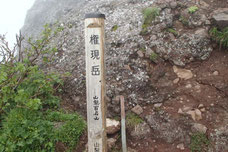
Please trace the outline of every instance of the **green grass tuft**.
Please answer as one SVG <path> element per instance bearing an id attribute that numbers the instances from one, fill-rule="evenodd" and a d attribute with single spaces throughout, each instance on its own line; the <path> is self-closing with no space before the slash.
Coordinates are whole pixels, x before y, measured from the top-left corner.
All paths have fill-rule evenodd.
<path id="1" fill-rule="evenodd" d="M 159 17 L 160 11 L 160 9 L 156 7 L 149 7 L 143 10 L 144 22 L 142 26 L 142 32 L 140 33 L 144 34 L 147 33 L 147 29 L 150 25 L 151 27 L 152 22 L 152 20 L 153 22 L 158 15 Z"/>
<path id="2" fill-rule="evenodd" d="M 111 30 L 112 31 L 116 31 L 118 29 L 118 25 L 114 25 Z"/>
<path id="3" fill-rule="evenodd" d="M 178 32 L 174 29 L 172 28 L 168 28 L 167 30 L 168 32 L 173 34 L 174 36 L 178 36 Z"/>
<path id="4" fill-rule="evenodd" d="M 146 24 L 150 25 L 153 20 L 155 20 L 155 19 L 160 13 L 160 9 L 156 7 L 149 7 L 143 10 L 144 20 L 144 24 Z"/>
<path id="5" fill-rule="evenodd" d="M 154 51 L 152 54 L 151 52 L 150 59 L 151 61 L 155 62 L 157 60 L 158 56 L 158 53 L 157 55 Z"/>
<path id="6" fill-rule="evenodd" d="M 80 117 L 76 117 L 72 120 L 66 121 L 64 125 L 59 128 L 58 127 L 57 134 L 57 139 L 62 142 L 68 146 L 70 151 L 77 145 L 80 137 L 84 132 L 86 127 L 85 121 L 81 118 Z"/>
<path id="7" fill-rule="evenodd" d="M 143 119 L 141 118 L 137 115 L 131 112 L 129 112 L 128 114 L 127 112 L 126 119 L 126 123 L 128 127 L 133 127 L 143 122 Z"/>
<path id="8" fill-rule="evenodd" d="M 189 13 L 193 14 L 194 13 L 199 9 L 197 6 L 192 6 L 188 8 Z"/>
<path id="9" fill-rule="evenodd" d="M 140 49 L 142 52 L 146 52 L 146 48 L 145 47 L 141 47 Z"/>
<path id="10" fill-rule="evenodd" d="M 218 44 L 219 42 L 220 48 L 222 47 L 227 48 L 228 48 L 228 27 L 225 28 L 221 30 L 219 30 L 215 27 L 213 28 L 209 31 L 209 33 L 213 40 L 215 40 Z"/>
<path id="11" fill-rule="evenodd" d="M 179 20 L 184 26 L 188 26 L 189 24 L 189 23 L 188 19 L 183 16 L 180 16 Z"/>
<path id="12" fill-rule="evenodd" d="M 208 147 L 210 144 L 210 142 L 206 135 L 202 133 L 194 133 L 191 137 L 191 141 L 190 148 L 191 152 L 202 152 L 206 151 Z"/>

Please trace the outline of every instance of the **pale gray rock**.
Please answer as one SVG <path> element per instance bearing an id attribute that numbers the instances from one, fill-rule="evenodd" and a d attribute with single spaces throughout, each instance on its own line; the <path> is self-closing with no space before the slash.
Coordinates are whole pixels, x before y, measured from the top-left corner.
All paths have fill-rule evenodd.
<path id="1" fill-rule="evenodd" d="M 182 143 L 186 143 L 187 145 L 190 141 L 190 137 L 187 130 L 188 127 L 187 126 L 183 126 L 183 120 L 179 120 L 182 121 L 182 123 L 177 122 L 179 121 L 169 118 L 169 116 L 164 116 L 156 114 L 153 114 L 151 115 L 146 116 L 146 120 L 149 125 L 153 131 L 153 133 L 152 133 L 156 138 L 165 140 L 166 142 L 171 143 L 177 142 Z"/>
<path id="2" fill-rule="evenodd" d="M 143 109 L 140 105 L 136 105 L 135 107 L 130 110 L 138 115 L 142 114 L 143 113 Z"/>
<path id="3" fill-rule="evenodd" d="M 220 128 L 214 130 L 214 132 L 210 134 L 210 136 L 214 144 L 214 149 L 212 148 L 208 151 L 211 152 L 217 152 L 228 151 L 228 125 L 226 124 L 225 126 L 221 126 Z"/>
<path id="4" fill-rule="evenodd" d="M 196 31 L 195 32 L 196 35 L 199 35 L 204 37 L 208 37 L 208 33 L 207 29 L 203 28 L 201 28 Z"/>
<path id="5" fill-rule="evenodd" d="M 191 70 L 190 70 L 179 68 L 175 66 L 173 66 L 173 68 L 174 74 L 175 72 L 177 76 L 182 79 L 187 80 L 192 78 L 193 76 L 193 74 Z"/>
<path id="6" fill-rule="evenodd" d="M 177 6 L 177 2 L 175 1 L 173 1 L 170 3 L 170 7 L 173 9 L 175 9 Z"/>
<path id="7" fill-rule="evenodd" d="M 207 127 L 206 126 L 199 123 L 194 123 L 192 127 L 192 132 L 199 132 L 205 134 L 207 130 Z"/>
<path id="8" fill-rule="evenodd" d="M 148 124 L 144 122 L 145 123 L 141 123 L 135 126 L 134 128 L 130 133 L 130 135 L 134 138 L 140 140 L 138 139 L 142 139 L 149 136 L 150 134 L 150 128 Z"/>
<path id="9" fill-rule="evenodd" d="M 217 26 L 220 28 L 223 28 L 228 26 L 228 9 L 223 9 L 225 10 L 219 10 L 215 11 L 215 13 L 212 18 Z"/>
<path id="10" fill-rule="evenodd" d="M 107 118 L 106 121 L 106 130 L 107 134 L 111 134 L 110 135 L 117 133 L 120 129 L 120 122 L 112 119 Z"/>
<path id="11" fill-rule="evenodd" d="M 184 150 L 185 148 L 183 143 L 177 145 L 177 149 Z"/>
<path id="12" fill-rule="evenodd" d="M 155 104 L 154 105 L 155 108 L 160 108 L 162 105 L 162 103 L 157 103 Z"/>

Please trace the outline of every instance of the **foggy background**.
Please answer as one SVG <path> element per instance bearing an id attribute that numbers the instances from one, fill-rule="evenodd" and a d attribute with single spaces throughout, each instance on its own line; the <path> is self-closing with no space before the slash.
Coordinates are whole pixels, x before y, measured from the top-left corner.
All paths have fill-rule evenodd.
<path id="1" fill-rule="evenodd" d="M 7 40 L 7 42 L 8 40 L 11 47 L 12 47 L 15 42 L 15 36 L 17 32 L 18 34 L 20 29 L 23 26 L 26 15 L 27 10 L 32 6 L 35 0 L 0 0 L 0 33 L 1 35 L 6 34 Z"/>

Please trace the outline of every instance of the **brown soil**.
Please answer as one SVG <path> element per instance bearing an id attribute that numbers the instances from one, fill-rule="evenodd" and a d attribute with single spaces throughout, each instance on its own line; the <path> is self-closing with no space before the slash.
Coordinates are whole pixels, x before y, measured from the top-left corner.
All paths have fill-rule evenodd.
<path id="1" fill-rule="evenodd" d="M 178 84 L 170 86 L 164 88 L 159 86 L 166 82 L 159 81 L 158 90 L 165 92 L 170 92 L 172 89 L 173 95 L 164 104 L 161 109 L 170 114 L 175 118 L 182 117 L 178 113 L 178 109 L 184 106 L 192 107 L 193 108 L 197 108 L 199 104 L 203 104 L 207 112 L 202 113 L 203 119 L 197 122 L 206 125 L 208 129 L 208 134 L 215 128 L 224 123 L 224 120 L 228 118 L 225 117 L 225 113 L 228 108 L 228 88 L 222 88 L 222 85 L 228 83 L 228 52 L 224 51 L 215 50 L 207 61 L 199 62 L 194 62 L 190 64 L 184 68 L 189 69 L 195 74 L 193 78 L 189 80 L 180 80 Z M 186 145 L 184 150 L 177 149 L 177 143 L 173 144 L 169 144 L 161 140 L 157 139 L 153 139 L 153 137 L 149 137 L 143 140 L 136 140 L 132 139 L 128 134 L 127 142 L 129 147 L 139 152 L 190 152 L 190 150 Z M 153 67 L 151 70 L 152 77 L 160 72 L 165 72 L 165 79 L 168 81 L 173 81 L 176 77 L 175 73 L 173 72 L 172 65 L 168 63 L 160 64 L 156 65 L 151 63 Z M 82 152 L 85 147 L 87 141 L 87 137 L 82 137 L 78 149 L 74 152 Z M 151 106 L 145 106 L 146 108 L 142 115 L 148 115 L 152 111 L 153 107 Z M 121 144 L 119 139 L 116 150 L 120 150 Z M 190 89 L 185 87 L 189 84 L 193 85 Z M 214 71 L 218 71 L 218 75 L 213 75 Z M 197 86 L 200 85 L 200 92 Z M 153 83 L 153 78 L 151 78 Z"/>

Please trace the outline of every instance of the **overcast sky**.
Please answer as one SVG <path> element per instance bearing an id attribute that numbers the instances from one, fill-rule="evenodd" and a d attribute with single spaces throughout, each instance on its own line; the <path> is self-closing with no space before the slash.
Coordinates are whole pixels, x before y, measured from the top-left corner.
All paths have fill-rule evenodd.
<path id="1" fill-rule="evenodd" d="M 7 39 L 10 43 L 11 45 L 15 43 L 15 38 L 16 32 L 17 34 L 22 26 L 23 26 L 26 15 L 27 10 L 31 7 L 35 0 L 0 0 L 0 34 L 7 34 Z"/>

